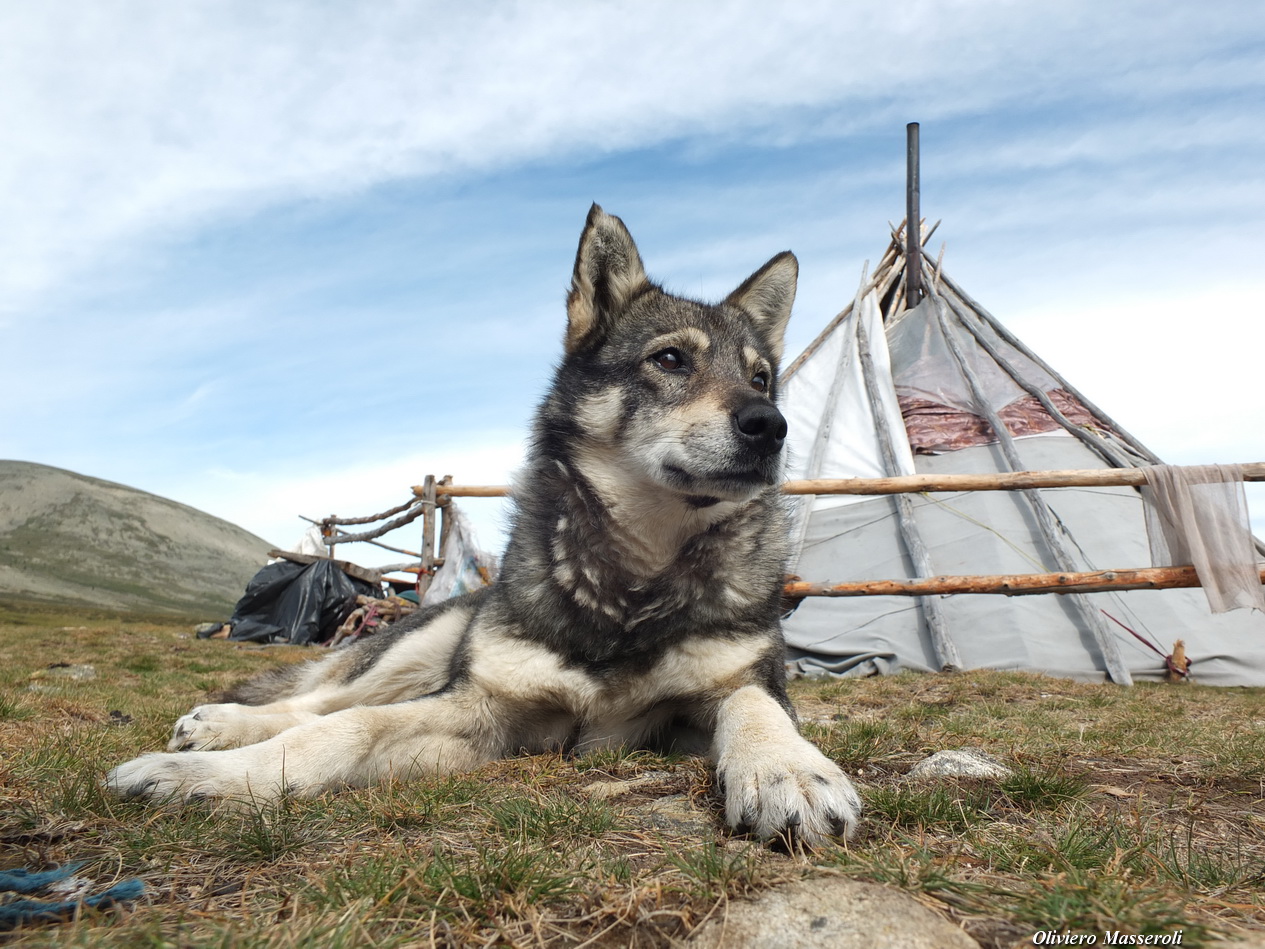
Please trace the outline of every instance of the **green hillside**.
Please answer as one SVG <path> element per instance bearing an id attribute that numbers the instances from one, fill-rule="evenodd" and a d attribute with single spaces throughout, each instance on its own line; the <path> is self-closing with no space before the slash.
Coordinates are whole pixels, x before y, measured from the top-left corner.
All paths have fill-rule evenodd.
<path id="1" fill-rule="evenodd" d="M 261 567 L 272 544 L 228 522 L 179 503 L 118 484 L 43 465 L 17 461 L 0 461 L 0 597 L 36 601 L 81 603 L 111 609 L 226 618 L 252 575 Z"/>

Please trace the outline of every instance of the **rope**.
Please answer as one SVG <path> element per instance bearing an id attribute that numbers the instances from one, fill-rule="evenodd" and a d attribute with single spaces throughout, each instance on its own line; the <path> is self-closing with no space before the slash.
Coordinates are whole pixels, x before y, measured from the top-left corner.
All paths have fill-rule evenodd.
<path id="1" fill-rule="evenodd" d="M 1187 660 L 1188 669 L 1181 669 L 1174 663 L 1171 654 L 1166 655 L 1156 644 L 1144 637 L 1104 610 L 1101 610 L 1103 614 L 1129 633 L 1145 646 L 1163 659 L 1166 667 L 1172 673 L 1181 677 L 1187 677 L 1189 673 L 1189 666 L 1193 664 L 1193 660 Z"/>

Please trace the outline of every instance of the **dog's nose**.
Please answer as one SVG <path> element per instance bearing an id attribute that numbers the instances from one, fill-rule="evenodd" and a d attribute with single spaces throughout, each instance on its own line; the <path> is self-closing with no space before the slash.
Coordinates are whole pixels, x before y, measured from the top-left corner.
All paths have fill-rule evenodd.
<path id="1" fill-rule="evenodd" d="M 775 406 L 765 400 L 753 400 L 742 405 L 733 415 L 735 428 L 751 447 L 762 454 L 771 455 L 781 450 L 787 431 L 787 424 L 785 418 Z"/>

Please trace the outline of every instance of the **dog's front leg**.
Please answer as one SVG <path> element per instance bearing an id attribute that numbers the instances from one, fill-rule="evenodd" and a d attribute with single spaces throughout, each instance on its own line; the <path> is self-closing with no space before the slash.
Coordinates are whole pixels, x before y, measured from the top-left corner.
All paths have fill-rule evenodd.
<path id="1" fill-rule="evenodd" d="M 765 840 L 786 835 L 811 847 L 831 836 L 847 836 L 854 830 L 861 808 L 859 796 L 841 769 L 799 734 L 795 724 L 779 703 L 763 688 L 751 684 L 736 691 L 723 702 L 719 710 L 713 750 L 718 778 L 724 792 L 727 824 L 741 832 L 748 831 Z"/>
<path id="2" fill-rule="evenodd" d="M 423 773 L 442 774 L 471 769 L 499 755 L 496 737 L 473 712 L 485 704 L 451 693 L 399 704 L 346 709 L 288 729 L 263 742 L 229 750 L 146 754 L 114 769 L 106 778 L 106 786 L 122 798 L 155 800 L 208 798 L 268 802 L 285 795 L 312 796 L 331 789 L 364 786 L 392 778 L 406 779 Z"/>
<path id="3" fill-rule="evenodd" d="M 319 712 L 284 707 L 297 704 L 292 701 L 259 707 L 232 703 L 199 705 L 175 722 L 173 734 L 167 746 L 168 751 L 224 749 L 252 744 L 263 741 L 291 728 L 319 718 Z"/>

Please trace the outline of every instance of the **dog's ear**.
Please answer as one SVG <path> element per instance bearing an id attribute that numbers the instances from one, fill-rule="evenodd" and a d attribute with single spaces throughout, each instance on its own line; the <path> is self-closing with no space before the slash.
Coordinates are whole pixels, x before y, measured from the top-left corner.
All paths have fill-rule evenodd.
<path id="1" fill-rule="evenodd" d="M 579 243 L 571 286 L 567 299 L 568 325 L 565 342 L 566 352 L 573 353 L 604 334 L 612 320 L 627 301 L 641 289 L 647 280 L 639 253 L 628 230 L 619 218 L 608 214 L 595 202 L 591 208 Z"/>
<path id="2" fill-rule="evenodd" d="M 790 316 L 796 292 L 798 272 L 797 258 L 790 252 L 785 251 L 772 258 L 726 298 L 725 303 L 740 308 L 749 314 L 757 330 L 763 336 L 773 355 L 773 363 L 779 363 L 782 355 L 784 333 Z"/>

